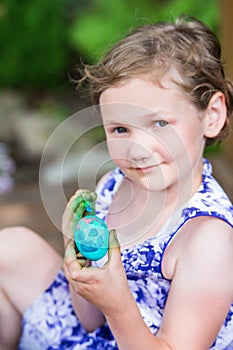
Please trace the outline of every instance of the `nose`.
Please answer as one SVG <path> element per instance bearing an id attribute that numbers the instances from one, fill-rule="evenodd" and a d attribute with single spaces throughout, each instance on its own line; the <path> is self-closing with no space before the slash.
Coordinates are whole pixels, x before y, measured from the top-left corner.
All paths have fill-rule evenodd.
<path id="1" fill-rule="evenodd" d="M 137 163 L 138 165 L 143 164 L 149 159 L 151 158 L 151 154 L 142 141 L 137 141 L 133 140 L 129 140 L 128 147 L 128 159 L 132 161 Z"/>

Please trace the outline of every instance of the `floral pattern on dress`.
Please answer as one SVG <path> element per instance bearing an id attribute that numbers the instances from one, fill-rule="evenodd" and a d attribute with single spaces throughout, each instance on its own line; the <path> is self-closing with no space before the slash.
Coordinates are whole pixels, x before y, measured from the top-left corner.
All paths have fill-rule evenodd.
<path id="1" fill-rule="evenodd" d="M 160 327 L 171 281 L 167 280 L 162 273 L 162 259 L 166 248 L 185 222 L 197 216 L 212 216 L 223 220 L 233 226 L 233 207 L 225 193 L 212 176 L 212 170 L 209 162 L 204 159 L 202 183 L 199 189 L 189 201 L 176 211 L 156 236 L 149 239 L 136 246 L 125 249 L 121 252 L 122 261 L 131 291 L 140 310 L 142 317 L 152 333 L 156 334 Z M 61 270 L 54 282 L 25 313 L 23 319 L 23 333 L 18 350 L 87 350 L 91 349 L 104 350 L 114 350 L 118 349 L 115 341 L 107 324 L 87 334 L 80 324 L 73 310 L 69 293 L 68 283 Z M 98 199 L 96 205 L 96 213 L 105 220 L 113 197 L 121 184 L 125 175 L 117 168 L 112 171 L 107 180 L 101 187 L 97 188 Z M 217 337 L 210 350 L 233 350 L 233 303 Z M 97 267 L 102 262 L 96 262 Z"/>

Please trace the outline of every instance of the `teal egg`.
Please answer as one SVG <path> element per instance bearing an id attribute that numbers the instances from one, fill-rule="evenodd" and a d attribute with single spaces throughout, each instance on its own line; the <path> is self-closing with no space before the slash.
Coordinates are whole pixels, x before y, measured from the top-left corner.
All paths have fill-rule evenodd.
<path id="1" fill-rule="evenodd" d="M 107 226 L 104 221 L 97 217 L 98 216 L 90 215 L 82 218 L 77 224 L 74 230 L 74 240 L 78 250 L 86 258 L 92 260 L 98 260 L 105 256 L 108 250 L 109 231 Z"/>

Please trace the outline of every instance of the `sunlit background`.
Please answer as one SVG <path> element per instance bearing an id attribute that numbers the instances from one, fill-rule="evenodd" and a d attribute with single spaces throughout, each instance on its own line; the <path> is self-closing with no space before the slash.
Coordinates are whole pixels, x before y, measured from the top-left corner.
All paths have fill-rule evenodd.
<path id="1" fill-rule="evenodd" d="M 220 37 L 227 62 L 227 69 L 231 78 L 233 74 L 233 47 L 232 38 L 233 2 L 229 0 L 118 0 L 111 1 L 107 0 L 0 0 L 0 7 L 0 173 L 0 228 L 11 225 L 26 225 L 37 231 L 52 243 L 58 250 L 62 252 L 61 236 L 58 230 L 50 220 L 41 202 L 38 180 L 40 159 L 48 138 L 60 123 L 77 111 L 89 105 L 89 100 L 76 91 L 68 76 L 80 67 L 81 62 L 93 64 L 97 63 L 105 51 L 126 34 L 131 29 L 136 26 L 162 20 L 172 20 L 183 14 L 197 17 L 203 21 Z M 215 175 L 233 200 L 232 174 L 233 170 L 232 136 L 223 146 L 208 150 L 207 155 L 213 163 Z M 53 175 L 56 170 L 56 153 L 48 166 L 48 177 L 51 184 L 51 198 L 60 211 L 62 210 L 56 200 L 56 182 Z M 79 185 L 71 167 L 67 169 L 64 190 L 68 198 Z M 91 144 L 97 143 L 104 137 L 100 127 L 86 137 Z M 79 148 L 85 148 L 85 141 Z"/>

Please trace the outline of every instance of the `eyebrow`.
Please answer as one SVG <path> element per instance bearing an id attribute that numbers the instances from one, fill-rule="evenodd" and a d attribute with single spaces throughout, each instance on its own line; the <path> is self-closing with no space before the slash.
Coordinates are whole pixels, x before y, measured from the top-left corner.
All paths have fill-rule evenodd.
<path id="1" fill-rule="evenodd" d="M 162 110 L 160 111 L 153 112 L 140 116 L 140 117 L 148 119 L 153 118 L 157 118 L 157 117 L 161 118 L 161 114 L 168 114 L 167 111 L 162 111 Z"/>
<path id="2" fill-rule="evenodd" d="M 152 112 L 150 113 L 137 116 L 138 118 L 143 119 L 147 119 L 156 118 L 160 119 L 166 117 L 166 119 L 169 115 L 168 111 L 164 110 L 165 111 L 160 110 L 162 111 Z M 119 121 L 113 120 L 106 118 L 106 120 L 105 124 L 117 124 L 121 123 L 124 124 L 124 123 L 124 121 Z M 166 116 L 161 116 L 161 114 L 166 114 Z M 130 123 L 125 123 L 126 124 L 132 124 Z"/>

